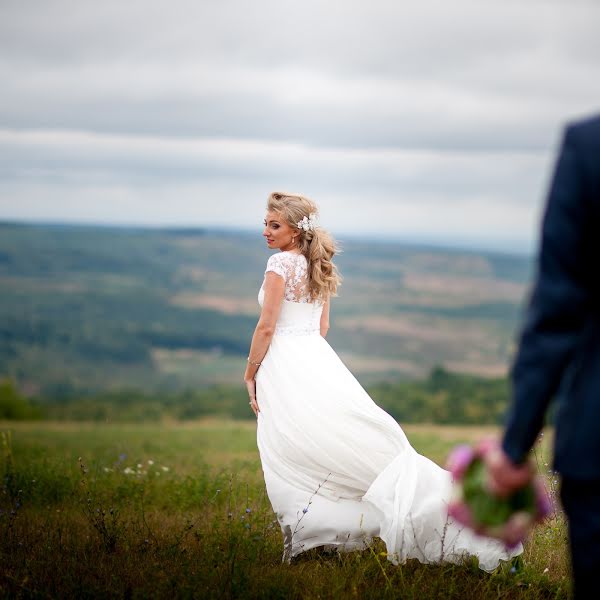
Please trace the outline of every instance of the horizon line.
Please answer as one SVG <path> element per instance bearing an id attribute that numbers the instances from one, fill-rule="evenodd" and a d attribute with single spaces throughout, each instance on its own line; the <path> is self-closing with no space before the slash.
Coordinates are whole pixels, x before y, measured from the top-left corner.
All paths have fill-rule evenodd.
<path id="1" fill-rule="evenodd" d="M 416 236 L 385 234 L 377 233 L 377 239 L 373 239 L 374 232 L 357 232 L 347 231 L 335 234 L 335 238 L 342 241 L 344 237 L 363 242 L 367 241 L 375 245 L 392 244 L 431 248 L 450 251 L 481 252 L 510 255 L 528 258 L 534 258 L 535 252 L 531 243 L 524 240 L 510 239 L 498 239 L 489 243 L 481 241 L 477 238 L 440 238 L 434 234 Z M 45 227 L 125 229 L 148 231 L 169 231 L 210 232 L 230 234 L 241 233 L 248 235 L 255 234 L 256 230 L 250 227 L 218 225 L 206 225 L 194 224 L 190 225 L 89 221 L 76 221 L 41 219 L 8 219 L 0 217 L 0 226 L 32 226 Z"/>

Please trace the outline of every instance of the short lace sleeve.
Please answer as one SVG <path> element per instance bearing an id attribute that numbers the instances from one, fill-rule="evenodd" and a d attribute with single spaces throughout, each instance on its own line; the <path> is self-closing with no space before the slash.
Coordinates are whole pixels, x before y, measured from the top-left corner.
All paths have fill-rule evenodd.
<path id="1" fill-rule="evenodd" d="M 265 270 L 265 274 L 269 271 L 273 271 L 282 277 L 287 282 L 287 271 L 285 263 L 283 253 L 278 253 L 271 256 L 268 260 L 267 265 Z"/>

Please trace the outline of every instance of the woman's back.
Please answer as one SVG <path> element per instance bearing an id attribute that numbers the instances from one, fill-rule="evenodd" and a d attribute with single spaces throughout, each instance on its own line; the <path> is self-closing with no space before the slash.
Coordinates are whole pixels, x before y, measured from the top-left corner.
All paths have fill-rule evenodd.
<path id="1" fill-rule="evenodd" d="M 285 290 L 280 313 L 277 321 L 275 335 L 297 335 L 320 334 L 320 319 L 323 307 L 323 303 L 319 301 L 314 301 L 310 298 L 308 284 L 308 265 L 306 257 L 302 254 L 289 251 L 285 251 L 274 254 L 269 258 L 265 272 L 272 271 L 281 276 L 285 282 Z M 258 302 L 262 308 L 264 301 L 264 280 L 258 295 Z"/>

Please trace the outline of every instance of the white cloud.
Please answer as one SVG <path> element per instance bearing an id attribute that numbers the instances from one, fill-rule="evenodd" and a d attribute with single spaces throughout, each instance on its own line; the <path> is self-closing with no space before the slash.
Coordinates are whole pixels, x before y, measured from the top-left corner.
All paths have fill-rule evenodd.
<path id="1" fill-rule="evenodd" d="M 0 187 L 0 198 L 25 197 L 28 201 L 2 205 L 5 217 L 56 219 L 56 214 L 69 221 L 134 222 L 149 224 L 221 225 L 243 227 L 261 222 L 266 195 L 274 189 L 302 191 L 320 203 L 324 221 L 340 235 L 350 232 L 389 237 L 459 239 L 485 239 L 488 231 L 493 230 L 496 238 L 524 241 L 531 237 L 541 182 L 538 175 L 547 171 L 547 156 L 537 152 L 448 152 L 429 150 L 326 148 L 278 142 L 219 139 L 189 139 L 58 131 L 28 131 L 0 130 L 0 154 L 5 165 L 12 165 L 12 173 Z M 514 179 L 524 184 L 515 191 Z"/>
<path id="2" fill-rule="evenodd" d="M 213 224 L 250 226 L 269 191 L 279 187 L 304 191 L 322 203 L 322 209 L 341 231 L 368 231 L 362 216 L 367 205 L 375 227 L 367 232 L 448 239 L 517 240 L 533 245 L 547 181 L 564 122 L 597 109 L 600 95 L 600 38 L 596 31 L 600 5 L 584 2 L 397 2 L 257 0 L 251 4 L 240 0 L 217 2 L 170 2 L 40 2 L 35 9 L 13 1 L 4 2 L 0 31 L 0 77 L 4 84 L 0 112 L 0 217 L 116 222 Z"/>

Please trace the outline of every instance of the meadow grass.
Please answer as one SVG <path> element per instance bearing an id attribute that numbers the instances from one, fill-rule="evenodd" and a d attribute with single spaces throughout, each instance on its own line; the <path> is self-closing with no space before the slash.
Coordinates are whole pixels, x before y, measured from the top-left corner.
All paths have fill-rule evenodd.
<path id="1" fill-rule="evenodd" d="M 38 422 L 32 423 L 0 422 L 1 461 L 0 514 L 0 595 L 18 598 L 122 597 L 131 598 L 453 598 L 566 598 L 570 591 L 565 523 L 559 508 L 549 521 L 537 527 L 526 544 L 522 559 L 503 565 L 490 575 L 478 569 L 475 558 L 460 565 L 423 565 L 414 560 L 397 567 L 387 561 L 383 543 L 378 539 L 362 552 L 328 553 L 315 549 L 301 554 L 289 564 L 282 564 L 282 535 L 266 494 L 256 443 L 255 422 L 208 420 L 182 423 L 118 424 Z M 495 431 L 492 427 L 418 426 L 403 427 L 416 450 L 442 465 L 451 447 Z M 539 465 L 556 497 L 556 484 L 547 464 L 548 443 L 544 441 L 536 449 Z"/>

